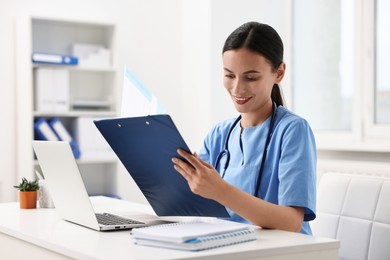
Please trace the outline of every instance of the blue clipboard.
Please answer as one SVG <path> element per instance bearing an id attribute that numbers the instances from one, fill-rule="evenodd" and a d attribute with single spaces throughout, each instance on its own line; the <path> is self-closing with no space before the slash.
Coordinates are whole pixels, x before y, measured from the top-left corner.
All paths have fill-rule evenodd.
<path id="1" fill-rule="evenodd" d="M 176 127 L 169 115 L 151 115 L 143 117 L 119 118 L 99 120 L 93 121 L 99 130 L 123 164 L 142 192 L 158 216 L 197 216 L 220 217 L 230 217 L 225 207 L 213 200 L 207 199 L 193 193 L 190 189 L 185 179 L 173 168 L 172 157 L 180 157 L 176 151 L 179 148 L 191 152 Z"/>

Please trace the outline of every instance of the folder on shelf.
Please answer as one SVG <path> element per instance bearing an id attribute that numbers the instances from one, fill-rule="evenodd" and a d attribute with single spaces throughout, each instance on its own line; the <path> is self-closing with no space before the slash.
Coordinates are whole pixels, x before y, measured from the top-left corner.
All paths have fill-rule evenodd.
<path id="1" fill-rule="evenodd" d="M 82 154 L 82 158 L 116 158 L 111 148 L 104 138 L 100 133 L 96 127 L 93 121 L 96 120 L 102 119 L 104 118 L 90 117 L 77 117 L 73 122 L 73 126 L 72 126 L 74 137 Z"/>
<path id="2" fill-rule="evenodd" d="M 256 234 L 253 227 L 237 223 L 227 222 L 203 222 L 197 221 L 195 222 L 185 222 L 169 224 L 165 224 L 147 227 L 135 229 L 132 231 L 136 244 L 141 245 L 168 248 L 172 249 L 196 251 L 219 247 L 256 240 Z"/>
<path id="3" fill-rule="evenodd" d="M 65 141 L 69 142 L 73 152 L 75 158 L 80 158 L 81 152 L 80 154 L 80 150 L 75 140 L 69 133 L 59 118 L 55 117 L 52 119 L 51 119 L 49 123 L 54 132 L 57 136 L 60 141 Z"/>
<path id="4" fill-rule="evenodd" d="M 59 140 L 57 136 L 46 120 L 45 118 L 39 118 L 35 121 L 34 125 L 35 135 L 37 139 L 42 140 L 53 141 L 57 141 Z"/>
<path id="5" fill-rule="evenodd" d="M 34 71 L 35 75 L 35 96 L 36 110 L 40 112 L 64 112 L 69 110 L 70 103 L 69 92 L 69 70 L 64 69 L 39 68 Z"/>
<path id="6" fill-rule="evenodd" d="M 35 110 L 42 112 L 52 112 L 54 109 L 54 100 L 53 73 L 53 69 L 46 69 L 40 68 L 34 71 L 35 75 L 34 74 L 35 94 L 34 92 L 35 100 Z"/>
<path id="7" fill-rule="evenodd" d="M 54 71 L 53 78 L 54 98 L 53 96 L 54 102 L 54 111 L 58 112 L 62 112 L 69 111 L 70 103 L 70 96 L 69 98 L 70 92 L 69 94 L 70 82 L 69 84 L 70 78 L 69 71 L 65 69 L 55 69 Z"/>
<path id="8" fill-rule="evenodd" d="M 34 52 L 33 54 L 32 52 L 32 61 L 35 63 L 51 64 L 66 65 L 77 65 L 78 63 L 78 58 L 74 56 L 70 55 L 56 54 L 42 53 L 38 52 Z"/>
<path id="9" fill-rule="evenodd" d="M 93 67 L 100 68 L 111 68 L 111 50 L 99 44 L 74 43 L 72 46 L 72 54 L 79 58 L 79 66 L 88 67 L 95 68 Z"/>

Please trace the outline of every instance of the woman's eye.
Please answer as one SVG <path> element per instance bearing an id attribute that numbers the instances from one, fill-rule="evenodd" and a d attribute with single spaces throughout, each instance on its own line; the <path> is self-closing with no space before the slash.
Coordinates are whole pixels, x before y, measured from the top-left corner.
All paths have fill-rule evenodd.
<path id="1" fill-rule="evenodd" d="M 234 75 L 230 74 L 226 74 L 225 77 L 228 78 L 233 79 L 234 77 Z"/>
<path id="2" fill-rule="evenodd" d="M 246 79 L 249 81 L 255 81 L 259 78 L 255 77 L 247 77 Z"/>

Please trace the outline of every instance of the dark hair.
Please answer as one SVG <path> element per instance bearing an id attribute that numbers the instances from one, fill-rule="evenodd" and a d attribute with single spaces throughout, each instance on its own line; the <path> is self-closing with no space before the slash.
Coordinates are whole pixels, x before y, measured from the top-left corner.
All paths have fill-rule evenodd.
<path id="1" fill-rule="evenodd" d="M 256 22 L 249 22 L 242 25 L 230 34 L 226 40 L 223 49 L 223 53 L 230 50 L 245 48 L 251 51 L 258 53 L 267 59 L 271 64 L 274 72 L 278 69 L 283 60 L 283 51 L 284 53 L 283 43 L 279 35 L 271 26 Z M 280 89 L 279 84 L 274 84 L 271 95 L 272 100 L 278 105 L 283 105 L 283 100 Z"/>

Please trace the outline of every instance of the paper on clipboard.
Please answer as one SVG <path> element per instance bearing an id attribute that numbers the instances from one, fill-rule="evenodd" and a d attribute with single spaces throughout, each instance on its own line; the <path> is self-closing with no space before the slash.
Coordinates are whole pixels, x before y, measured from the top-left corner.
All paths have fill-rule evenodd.
<path id="1" fill-rule="evenodd" d="M 165 110 L 163 106 L 159 100 L 137 79 L 132 71 L 125 65 L 124 72 L 124 76 L 122 97 L 121 112 L 121 117 L 132 117 L 152 115 L 160 114 L 164 114 Z"/>

